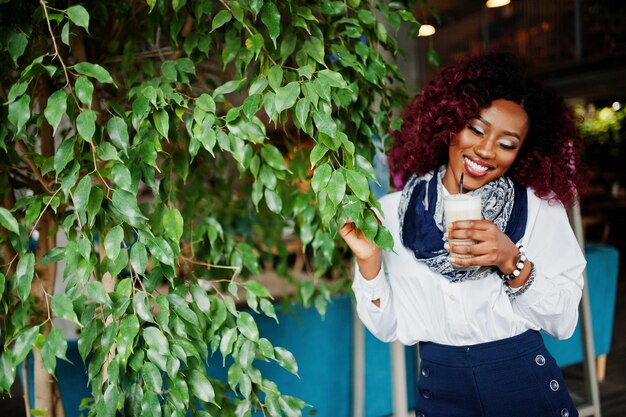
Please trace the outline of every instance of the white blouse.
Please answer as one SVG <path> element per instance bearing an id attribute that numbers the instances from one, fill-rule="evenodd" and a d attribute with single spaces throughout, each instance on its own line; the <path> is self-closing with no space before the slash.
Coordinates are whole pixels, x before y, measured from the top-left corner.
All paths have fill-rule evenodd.
<path id="1" fill-rule="evenodd" d="M 562 205 L 540 199 L 528 189 L 528 221 L 522 241 L 527 256 L 535 268 L 535 279 L 525 290 L 509 295 L 502 280 L 495 273 L 482 279 L 452 283 L 444 277 L 431 271 L 426 265 L 416 260 L 413 253 L 402 244 L 399 235 L 398 205 L 400 201 L 401 192 L 385 195 L 380 201 L 384 215 L 381 219 L 394 238 L 394 251 L 384 251 L 381 271 L 374 279 L 366 281 L 355 266 L 355 277 L 352 287 L 356 298 L 358 315 L 367 328 L 382 341 L 398 340 L 407 346 L 424 340 L 450 345 L 468 345 L 498 340 L 518 335 L 529 329 L 542 330 L 561 340 L 571 336 L 578 320 L 578 307 L 582 292 L 583 281 L 582 274 L 586 262 L 568 221 L 566 211 Z M 371 302 L 380 298 L 380 308 Z"/>

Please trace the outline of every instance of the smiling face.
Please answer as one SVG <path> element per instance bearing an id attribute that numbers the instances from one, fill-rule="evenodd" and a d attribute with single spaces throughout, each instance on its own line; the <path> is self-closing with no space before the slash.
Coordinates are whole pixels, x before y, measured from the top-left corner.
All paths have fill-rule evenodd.
<path id="1" fill-rule="evenodd" d="M 481 110 L 478 116 L 467 121 L 466 125 L 451 141 L 449 145 L 449 158 L 446 172 L 443 179 L 443 184 L 449 192 L 454 194 L 459 192 L 459 181 L 463 172 L 463 190 L 474 190 L 504 175 L 514 162 L 525 139 L 529 128 L 529 122 L 528 115 L 522 107 L 514 102 L 502 99 L 497 99 L 492 102 L 491 106 Z"/>

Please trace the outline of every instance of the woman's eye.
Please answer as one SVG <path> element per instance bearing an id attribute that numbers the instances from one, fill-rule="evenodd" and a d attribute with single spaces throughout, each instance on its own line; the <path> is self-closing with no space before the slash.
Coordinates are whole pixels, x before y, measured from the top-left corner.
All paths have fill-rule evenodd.
<path id="1" fill-rule="evenodd" d="M 517 148 L 517 146 L 515 143 L 508 141 L 502 141 L 498 144 L 503 148 L 509 150 L 513 150 Z"/>
<path id="2" fill-rule="evenodd" d="M 467 128 L 473 132 L 474 134 L 482 136 L 484 133 L 484 132 L 480 127 L 472 125 L 468 125 Z"/>

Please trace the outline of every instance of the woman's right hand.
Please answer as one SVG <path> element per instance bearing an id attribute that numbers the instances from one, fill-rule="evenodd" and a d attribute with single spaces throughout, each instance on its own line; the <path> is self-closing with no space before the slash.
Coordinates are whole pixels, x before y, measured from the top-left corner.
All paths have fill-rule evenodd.
<path id="1" fill-rule="evenodd" d="M 382 260 L 382 253 L 381 249 L 369 241 L 365 236 L 361 230 L 356 228 L 354 222 L 348 221 L 339 229 L 339 233 L 344 240 L 348 245 L 355 256 L 358 264 L 361 275 L 366 279 L 372 279 L 376 277 L 380 271 Z"/>

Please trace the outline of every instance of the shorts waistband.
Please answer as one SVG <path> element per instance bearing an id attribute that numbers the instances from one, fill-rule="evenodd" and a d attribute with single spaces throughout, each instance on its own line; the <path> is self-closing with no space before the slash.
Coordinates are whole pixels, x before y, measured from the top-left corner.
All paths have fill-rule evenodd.
<path id="1" fill-rule="evenodd" d="M 444 345 L 432 342 L 419 342 L 421 359 L 448 366 L 461 367 L 474 366 L 492 362 L 496 362 L 515 358 L 535 350 L 544 346 L 542 337 L 538 331 L 534 330 L 528 330 L 523 333 L 512 337 L 495 341 L 471 345 L 459 346 Z"/>

